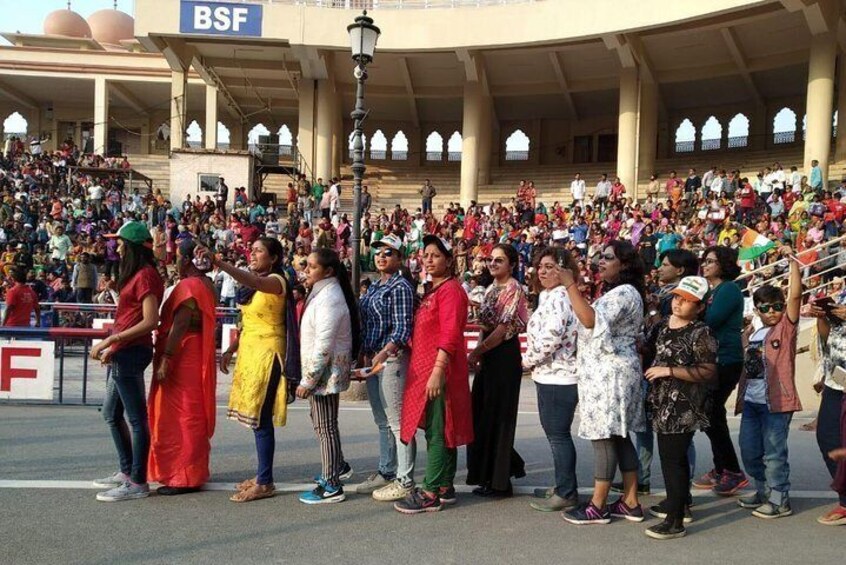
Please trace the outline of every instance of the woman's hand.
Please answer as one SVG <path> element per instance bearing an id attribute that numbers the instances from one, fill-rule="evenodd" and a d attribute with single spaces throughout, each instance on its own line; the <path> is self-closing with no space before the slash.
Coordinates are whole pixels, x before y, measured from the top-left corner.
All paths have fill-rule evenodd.
<path id="1" fill-rule="evenodd" d="M 170 371 L 170 360 L 168 356 L 163 356 L 160 361 L 158 369 L 156 373 L 156 378 L 159 382 L 163 382 L 167 377 Z"/>
<path id="2" fill-rule="evenodd" d="M 297 398 L 304 399 L 308 398 L 311 394 L 311 390 L 301 385 L 299 386 L 298 386 L 296 390 L 296 394 Z"/>
<path id="3" fill-rule="evenodd" d="M 99 342 L 96 346 L 92 347 L 89 355 L 92 360 L 100 361 L 105 364 L 112 354 L 110 350 L 111 345 L 115 342 L 112 335 Z M 105 352 L 105 357 L 101 359 L 101 357 Z"/>
<path id="4" fill-rule="evenodd" d="M 220 360 L 220 364 L 219 368 L 223 374 L 229 374 L 228 369 L 232 358 L 234 354 L 234 351 L 228 350 L 223 353 Z"/>
<path id="5" fill-rule="evenodd" d="M 483 353 L 481 350 L 481 345 L 479 345 L 469 354 L 468 359 L 468 366 L 471 368 L 477 368 L 480 362 Z"/>
<path id="6" fill-rule="evenodd" d="M 662 378 L 671 377 L 671 371 L 670 367 L 657 367 L 650 367 L 645 373 L 646 379 L 650 382 Z"/>
<path id="7" fill-rule="evenodd" d="M 822 318 L 826 316 L 826 311 L 818 306 L 812 303 L 808 303 L 802 307 L 801 312 L 801 316 L 805 317 Z"/>
<path id="8" fill-rule="evenodd" d="M 832 316 L 837 318 L 842 321 L 846 321 L 846 306 L 838 305 L 833 307 L 830 311 Z"/>
<path id="9" fill-rule="evenodd" d="M 426 395 L 427 401 L 433 400 L 442 394 L 445 380 L 445 375 L 444 370 L 438 367 L 435 367 L 432 372 L 427 382 L 426 389 Z"/>
<path id="10" fill-rule="evenodd" d="M 846 448 L 839 448 L 833 450 L 828 453 L 829 456 L 832 460 L 837 461 L 846 460 Z"/>
<path id="11" fill-rule="evenodd" d="M 208 247 L 202 246 L 197 246 L 195 249 L 194 254 L 196 258 L 206 261 L 213 266 L 215 263 L 215 256 L 213 252 Z"/>
<path id="12" fill-rule="evenodd" d="M 560 284 L 566 288 L 567 288 L 575 282 L 574 276 L 570 269 L 558 267 L 558 275 Z"/>

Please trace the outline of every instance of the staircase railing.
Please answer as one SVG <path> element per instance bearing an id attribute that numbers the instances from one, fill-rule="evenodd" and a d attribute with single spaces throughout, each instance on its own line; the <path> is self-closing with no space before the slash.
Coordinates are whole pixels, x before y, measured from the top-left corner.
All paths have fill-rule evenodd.
<path id="1" fill-rule="evenodd" d="M 800 258 L 805 254 L 822 251 L 826 255 L 813 261 L 802 264 L 803 278 L 803 284 L 813 277 L 820 277 L 821 282 L 824 275 L 837 271 L 846 267 L 846 261 L 842 262 L 839 260 L 841 252 L 846 258 L 846 248 L 841 245 L 846 236 L 841 236 L 795 253 Z M 752 270 L 739 276 L 735 281 L 751 280 L 744 291 L 750 295 L 758 288 L 766 284 L 778 284 L 790 275 L 786 269 L 789 259 L 783 258 L 777 261 Z M 807 287 L 803 292 L 803 296 L 817 293 L 833 285 L 833 279 L 813 287 Z M 780 274 L 756 280 L 755 277 L 769 270 L 776 269 L 784 266 L 786 271 Z M 817 271 L 811 272 L 812 267 L 823 264 L 830 261 L 832 265 Z M 828 249 L 836 245 L 838 250 L 833 253 L 829 254 Z"/>

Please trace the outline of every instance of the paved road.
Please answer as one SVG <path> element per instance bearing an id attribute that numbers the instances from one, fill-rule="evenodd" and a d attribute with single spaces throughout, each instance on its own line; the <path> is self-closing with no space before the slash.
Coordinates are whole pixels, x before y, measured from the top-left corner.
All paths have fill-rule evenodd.
<path id="1" fill-rule="evenodd" d="M 319 454 L 304 405 L 297 403 L 289 414 L 289 426 L 277 433 L 276 482 L 288 491 L 275 498 L 241 506 L 229 502 L 227 492 L 212 491 L 171 498 L 153 496 L 146 500 L 114 504 L 96 503 L 90 479 L 113 472 L 115 464 L 112 444 L 97 407 L 0 406 L 0 507 L 3 515 L 1 563 L 392 563 L 562 563 L 580 559 L 635 563 L 743 563 L 747 565 L 797 562 L 842 563 L 845 530 L 816 525 L 815 518 L 835 501 L 812 435 L 798 430 L 798 419 L 790 440 L 795 516 L 771 522 L 755 519 L 728 500 L 705 496 L 696 498 L 695 520 L 686 539 L 667 542 L 652 541 L 642 534 L 647 524 L 616 522 L 608 526 L 577 527 L 564 523 L 558 514 L 544 514 L 529 509 L 527 495 L 499 501 L 478 500 L 461 488 L 458 505 L 436 514 L 404 516 L 366 497 L 352 495 L 342 504 L 307 508 L 296 500 L 296 493 L 319 468 Z M 255 458 L 250 431 L 223 419 L 221 410 L 214 442 L 212 480 L 216 489 L 228 489 L 231 483 L 252 476 Z M 527 463 L 528 476 L 515 483 L 521 493 L 551 481 L 551 458 L 536 415 L 531 382 L 525 381 L 517 434 L 517 447 Z M 378 447 L 375 429 L 366 403 L 343 403 L 341 420 L 344 451 L 356 472 L 350 484 L 362 480 L 376 466 Z M 589 443 L 578 440 L 579 474 L 583 486 L 589 486 L 592 458 Z M 700 454 L 699 471 L 705 471 L 710 453 L 703 436 L 696 439 Z M 653 490 L 662 489 L 657 460 Z M 421 446 L 417 462 L 421 469 L 426 457 Z M 464 465 L 461 453 L 458 482 L 462 482 Z M 655 494 L 645 500 L 652 504 L 660 498 Z"/>

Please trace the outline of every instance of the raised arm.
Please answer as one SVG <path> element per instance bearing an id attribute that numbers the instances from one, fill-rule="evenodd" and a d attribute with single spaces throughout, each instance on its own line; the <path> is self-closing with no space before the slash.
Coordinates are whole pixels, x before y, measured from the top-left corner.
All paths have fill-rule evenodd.
<path id="1" fill-rule="evenodd" d="M 786 313 L 787 317 L 793 324 L 799 321 L 802 298 L 802 285 L 800 268 L 798 258 L 792 254 L 792 249 L 788 246 L 782 246 L 782 254 L 789 257 L 789 284 L 787 296 Z"/>
<path id="2" fill-rule="evenodd" d="M 255 274 L 249 271 L 240 269 L 226 262 L 216 258 L 209 248 L 203 248 L 199 253 L 205 256 L 216 266 L 234 278 L 239 284 L 265 293 L 279 295 L 285 292 L 284 284 L 280 277 L 274 275 L 264 276 Z"/>

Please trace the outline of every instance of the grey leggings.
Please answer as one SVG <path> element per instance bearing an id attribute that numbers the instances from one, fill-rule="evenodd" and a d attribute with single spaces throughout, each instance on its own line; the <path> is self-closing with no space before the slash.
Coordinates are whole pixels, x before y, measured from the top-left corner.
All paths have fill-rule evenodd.
<path id="1" fill-rule="evenodd" d="M 638 471 L 638 460 L 635 448 L 629 437 L 613 436 L 607 439 L 592 440 L 595 458 L 595 469 L 594 476 L 595 480 L 609 482 L 613 480 L 618 464 L 621 473 Z"/>

